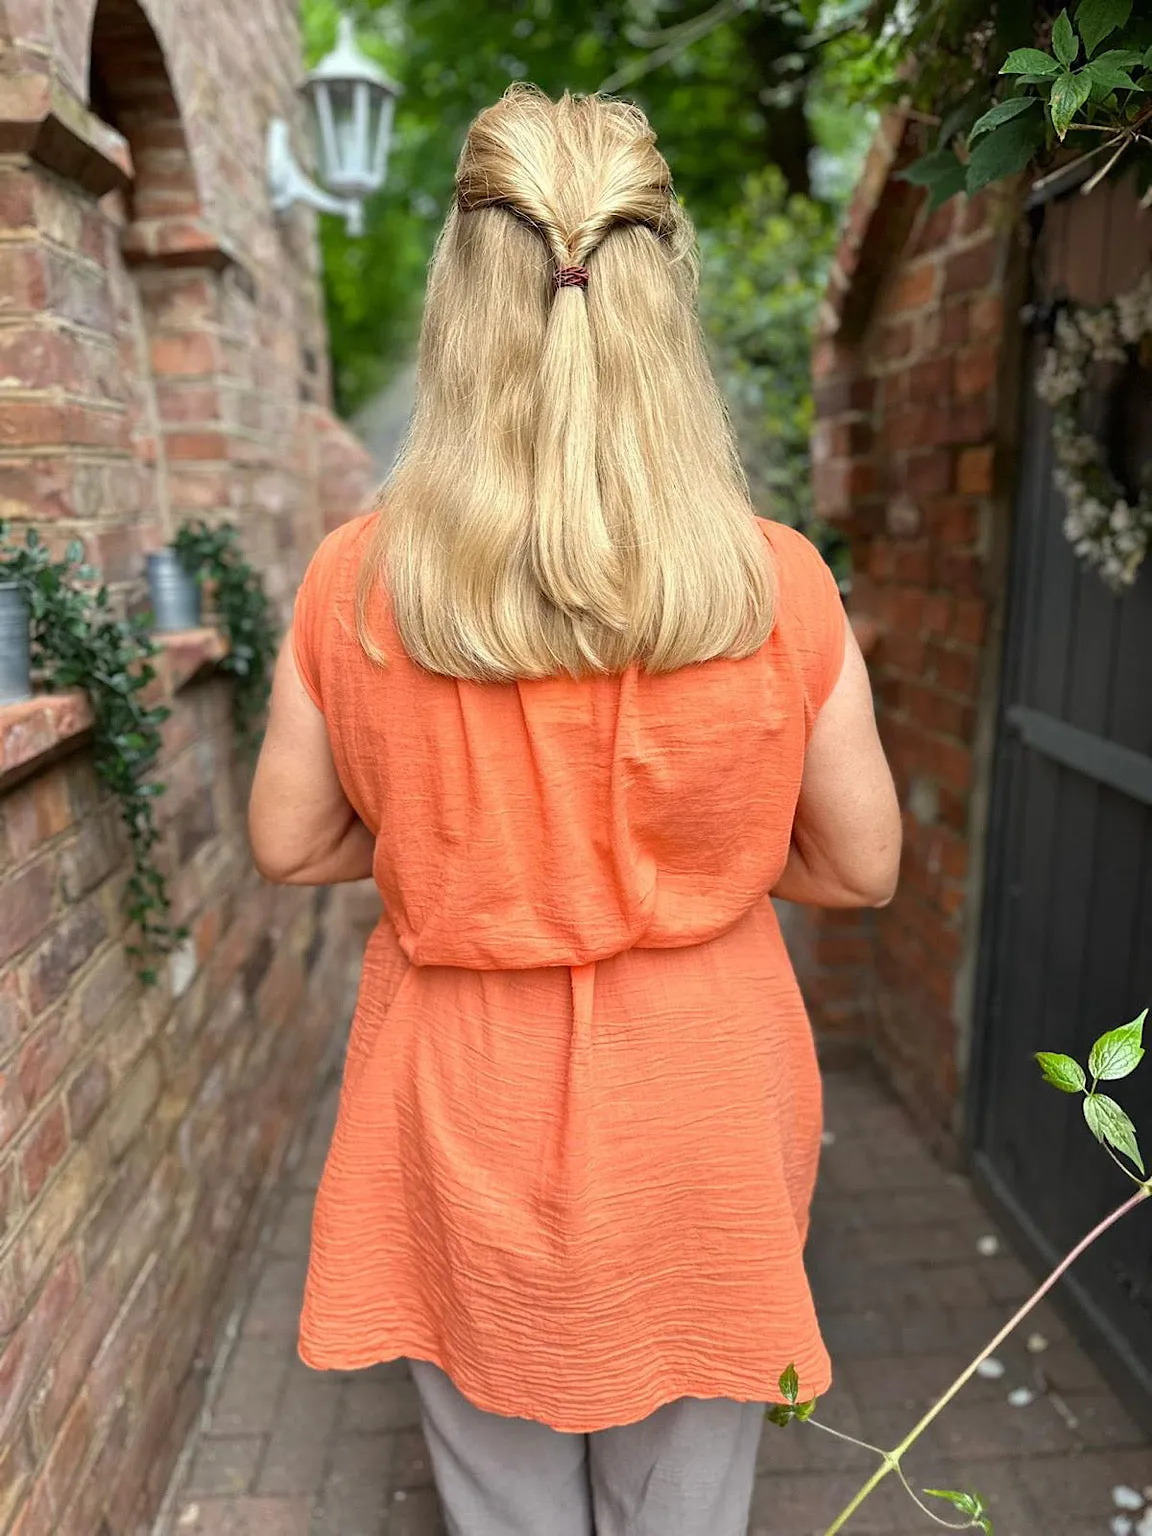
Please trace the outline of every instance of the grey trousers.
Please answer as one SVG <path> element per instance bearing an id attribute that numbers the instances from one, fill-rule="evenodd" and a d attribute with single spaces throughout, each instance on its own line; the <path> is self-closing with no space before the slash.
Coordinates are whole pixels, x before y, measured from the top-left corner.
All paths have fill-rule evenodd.
<path id="1" fill-rule="evenodd" d="M 449 1536 L 745 1536 L 765 1407 L 726 1400 L 682 1399 L 665 1405 L 639 1423 L 582 1435 L 560 1433 L 540 1423 L 488 1414 L 469 1403 L 439 1368 L 425 1362 L 409 1361 L 422 1406 L 425 1434 Z"/>

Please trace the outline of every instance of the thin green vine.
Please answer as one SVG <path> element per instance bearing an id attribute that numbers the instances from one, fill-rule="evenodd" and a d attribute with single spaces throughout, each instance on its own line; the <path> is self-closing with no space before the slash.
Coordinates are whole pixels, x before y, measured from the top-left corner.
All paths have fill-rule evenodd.
<path id="1" fill-rule="evenodd" d="M 130 845 L 132 868 L 125 890 L 125 912 L 138 937 L 127 950 L 139 962 L 138 975 L 148 985 L 158 980 L 152 960 L 185 938 L 185 930 L 173 927 L 165 879 L 154 860 L 159 837 L 153 808 L 165 785 L 147 777 L 161 750 L 160 728 L 170 712 L 166 706 L 149 701 L 149 690 L 157 675 L 152 659 L 158 650 L 147 631 L 148 615 L 120 618 L 114 612 L 107 588 L 82 560 L 82 547 L 74 542 L 61 560 L 54 560 L 34 529 L 28 532 L 23 546 L 11 542 L 8 524 L 0 522 L 0 572 L 18 585 L 29 611 L 32 660 L 50 691 L 80 688 L 87 694 L 93 714 L 93 765 L 100 782 L 116 796 Z"/>
<path id="2" fill-rule="evenodd" d="M 182 524 L 172 544 L 186 570 L 202 585 L 211 582 L 217 619 L 228 640 L 228 653 L 220 665 L 236 679 L 233 697 L 233 720 L 235 735 L 242 749 L 251 753 L 259 746 L 262 719 L 269 695 L 278 638 L 271 605 L 259 575 L 242 555 L 236 528 L 230 523 L 214 528 L 203 522 Z"/>

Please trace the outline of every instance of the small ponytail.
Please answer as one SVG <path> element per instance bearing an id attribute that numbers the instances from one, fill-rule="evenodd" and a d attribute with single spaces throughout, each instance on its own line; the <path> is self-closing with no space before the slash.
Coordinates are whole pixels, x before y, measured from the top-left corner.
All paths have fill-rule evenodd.
<path id="1" fill-rule="evenodd" d="M 560 266 L 544 339 L 540 370 L 540 400 L 536 446 L 536 514 L 530 526 L 531 560 L 540 588 L 548 601 L 573 618 L 589 619 L 615 632 L 626 624 L 620 556 L 605 518 L 598 479 L 596 430 L 598 413 L 596 366 L 587 304 L 581 283 L 561 280 L 573 267 Z"/>

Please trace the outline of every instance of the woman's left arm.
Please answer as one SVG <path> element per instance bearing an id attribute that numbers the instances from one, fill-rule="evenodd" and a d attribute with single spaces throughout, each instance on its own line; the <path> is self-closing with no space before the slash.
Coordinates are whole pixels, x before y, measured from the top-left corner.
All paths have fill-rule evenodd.
<path id="1" fill-rule="evenodd" d="M 333 760 L 325 719 L 300 680 L 290 634 L 281 648 L 274 675 L 268 726 L 255 774 L 248 814 L 249 839 L 257 868 L 266 879 L 280 884 L 323 885 L 366 879 L 371 875 L 375 840 L 344 794 Z"/>

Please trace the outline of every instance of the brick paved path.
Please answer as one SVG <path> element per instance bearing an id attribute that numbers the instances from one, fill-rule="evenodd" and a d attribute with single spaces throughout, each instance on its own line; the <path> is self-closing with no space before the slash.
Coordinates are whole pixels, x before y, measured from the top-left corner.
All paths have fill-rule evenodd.
<path id="1" fill-rule="evenodd" d="M 306 1253 L 311 1204 L 334 1114 L 334 1091 L 324 1096 L 303 1157 L 283 1182 L 234 1327 L 215 1369 L 203 1422 L 187 1448 L 155 1536 L 437 1536 L 441 1531 L 411 1385 L 400 1365 L 341 1376 L 309 1372 L 294 1357 L 294 1331 Z M 879 1444 L 892 1444 L 1024 1295 L 1028 1277 L 1013 1256 L 981 1254 L 978 1242 L 995 1231 L 963 1183 L 928 1160 L 901 1113 L 862 1075 L 835 1073 L 828 1079 L 828 1144 L 810 1257 L 825 1330 L 839 1377 L 820 1414 L 830 1424 Z M 1113 1515 L 1112 1488 L 1152 1485 L 1152 1450 L 1054 1316 L 1044 1309 L 1033 1324 L 1049 1341 L 1048 1350 L 1031 1356 L 1022 1342 L 1003 1351 L 1004 1378 L 973 1381 L 908 1467 L 917 1486 L 976 1487 L 994 1511 L 996 1536 L 1107 1536 Z M 818 1536 L 858 1486 L 871 1458 L 808 1427 L 766 1427 L 750 1536 Z M 886 1484 L 848 1527 L 851 1536 L 927 1535 L 936 1527 Z M 1008 1405 L 1010 1389 L 1042 1386 L 1038 1364 L 1050 1386 L 1025 1408 Z"/>

